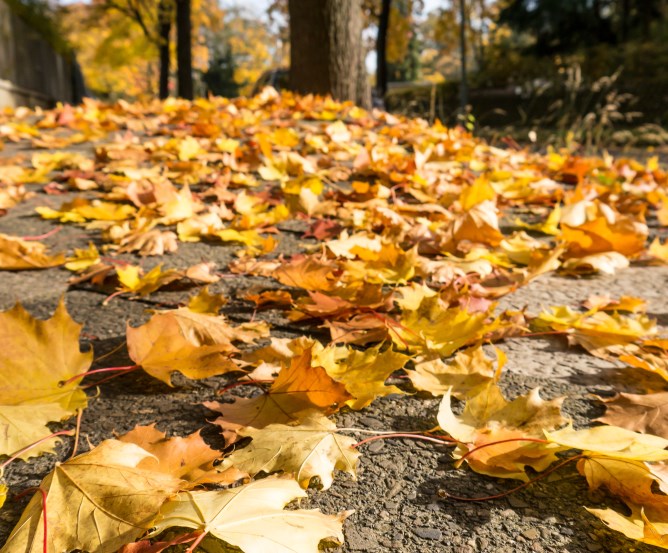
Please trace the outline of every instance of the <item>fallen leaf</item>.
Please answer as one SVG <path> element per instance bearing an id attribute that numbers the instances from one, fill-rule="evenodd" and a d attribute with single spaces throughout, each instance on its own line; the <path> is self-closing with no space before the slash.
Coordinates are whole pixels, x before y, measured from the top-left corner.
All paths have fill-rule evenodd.
<path id="1" fill-rule="evenodd" d="M 3 234 L 0 234 L 0 270 L 9 270 L 40 269 L 54 267 L 61 265 L 65 262 L 65 256 L 61 253 L 53 255 L 49 254 L 47 246 L 42 243 L 35 241 L 25 241 L 20 238 Z"/>
<path id="2" fill-rule="evenodd" d="M 301 259 L 295 259 L 284 263 L 274 270 L 272 276 L 280 282 L 285 285 L 312 291 L 322 290 L 331 290 L 336 284 L 332 274 L 336 266 L 326 261 L 309 256 Z"/>
<path id="3" fill-rule="evenodd" d="M 477 472 L 491 476 L 529 481 L 525 471 L 527 466 L 541 472 L 558 459 L 555 454 L 562 449 L 551 444 L 538 443 L 543 437 L 543 430 L 559 427 L 566 422 L 561 413 L 562 398 L 546 401 L 542 400 L 537 389 L 510 402 L 506 401 L 497 385 L 490 381 L 467 401 L 463 412 L 459 417 L 451 410 L 451 393 L 445 393 L 438 412 L 438 422 L 441 429 L 460 442 L 454 452 L 455 458 L 464 458 L 471 468 Z"/>
<path id="4" fill-rule="evenodd" d="M 96 246 L 92 242 L 90 242 L 87 249 L 83 249 L 75 248 L 74 255 L 66 259 L 65 268 L 76 273 L 81 273 L 101 262 L 100 254 Z"/>
<path id="5" fill-rule="evenodd" d="M 262 429 L 249 427 L 238 431 L 239 436 L 252 438 L 252 442 L 243 449 L 236 450 L 219 465 L 222 470 L 234 468 L 254 476 L 261 472 L 269 474 L 278 471 L 292 474 L 303 488 L 308 488 L 312 478 L 318 477 L 324 491 L 332 485 L 335 468 L 348 473 L 356 479 L 356 468 L 360 454 L 358 450 L 352 447 L 357 440 L 336 433 L 336 425 L 320 412 L 314 411 L 303 418 L 298 425 L 271 424 Z"/>
<path id="6" fill-rule="evenodd" d="M 311 350 L 307 349 L 291 359 L 290 366 L 282 369 L 267 393 L 253 398 L 236 398 L 234 404 L 225 404 L 217 402 L 205 402 L 205 406 L 223 415 L 214 422 L 226 429 L 236 430 L 241 427 L 263 428 L 274 423 L 282 424 L 300 421 L 309 411 L 316 409 L 326 413 L 333 413 L 352 397 L 343 384 L 335 381 L 322 366 L 311 366 Z"/>
<path id="7" fill-rule="evenodd" d="M 136 208 L 130 205 L 119 204 L 97 200 L 90 201 L 86 199 L 79 197 L 70 202 L 67 202 L 61 206 L 60 210 L 55 210 L 48 207 L 36 207 L 35 210 L 43 219 L 57 219 L 61 222 L 83 223 L 90 220 L 99 221 L 121 221 L 132 217 L 136 212 Z"/>
<path id="8" fill-rule="evenodd" d="M 201 437 L 198 431 L 184 438 L 180 437 L 167 438 L 164 433 L 156 429 L 154 424 L 147 426 L 137 426 L 132 430 L 117 439 L 122 442 L 136 444 L 151 455 L 137 463 L 137 468 L 169 475 L 186 482 L 180 489 L 191 488 L 209 483 L 228 484 L 243 478 L 245 474 L 233 468 L 223 471 L 218 467 L 214 466 L 214 462 L 221 458 L 223 454 L 210 448 Z"/>
<path id="9" fill-rule="evenodd" d="M 268 334 L 266 323 L 248 323 L 239 327 L 231 327 L 223 317 L 194 312 L 186 308 L 156 313 L 146 324 L 135 328 L 128 325 L 126 331 L 129 356 L 148 373 L 171 386 L 171 371 L 178 371 L 189 378 L 200 379 L 240 369 L 229 356 L 237 350 L 232 341 L 241 341 L 249 343 Z"/>
<path id="10" fill-rule="evenodd" d="M 0 455 L 10 455 L 51 434 L 47 422 L 65 420 L 87 406 L 87 394 L 77 386 L 83 377 L 67 381 L 87 371 L 93 359 L 93 351 L 81 353 L 79 343 L 81 326 L 71 319 L 62 300 L 51 318 L 45 321 L 35 319 L 19 304 L 9 310 L 0 313 L 0 366 L 4 367 L 0 375 Z M 52 451 L 57 439 L 53 438 L 21 454 L 22 459 Z"/>
<path id="11" fill-rule="evenodd" d="M 463 346 L 477 342 L 488 332 L 495 329 L 486 323 L 489 315 L 487 312 L 470 313 L 465 309 L 458 307 L 449 307 L 436 296 L 421 301 L 418 309 L 404 309 L 397 325 L 393 325 L 389 329 L 394 344 L 401 349 L 405 348 L 419 353 L 426 352 L 437 353 L 443 357 L 448 357 Z"/>
<path id="12" fill-rule="evenodd" d="M 57 465 L 41 483 L 40 488 L 46 495 L 46 510 L 42 504 L 42 494 L 39 490 L 32 498 L 2 549 L 2 553 L 41 553 L 43 549 L 43 518 L 47 516 L 48 524 L 47 552 L 54 553 L 76 550 L 94 551 L 98 553 L 112 553 L 125 544 L 132 542 L 154 525 L 154 521 L 163 503 L 180 488 L 180 480 L 171 476 L 138 468 L 138 464 L 151 455 L 136 445 L 108 439 L 89 452 Z"/>
<path id="13" fill-rule="evenodd" d="M 227 304 L 227 299 L 221 294 L 211 294 L 208 289 L 208 287 L 204 287 L 194 296 L 190 296 L 187 307 L 192 312 L 205 314 L 216 315 L 219 313 L 221 307 Z"/>
<path id="14" fill-rule="evenodd" d="M 606 413 L 596 420 L 600 422 L 634 431 L 668 438 L 668 392 L 648 394 L 631 394 L 622 392 L 617 394 L 614 398 L 606 399 L 599 398 L 606 406 Z"/>
<path id="15" fill-rule="evenodd" d="M 283 509 L 291 501 L 308 496 L 294 479 L 267 478 L 235 488 L 217 491 L 201 491 L 183 492 L 166 502 L 161 511 L 160 517 L 151 535 L 157 535 L 169 528 L 176 527 L 195 529 L 212 535 L 228 544 L 238 547 L 246 553 L 317 553 L 319 543 L 325 539 L 333 539 L 343 543 L 342 523 L 348 513 L 342 513 L 336 516 L 324 515 L 319 510 Z"/>
<path id="16" fill-rule="evenodd" d="M 505 354 L 497 348 L 498 369 L 494 367 L 494 360 L 486 356 L 482 347 L 478 345 L 456 353 L 453 359 L 449 362 L 442 360 L 440 356 L 424 356 L 416 359 L 414 363 L 415 369 L 405 371 L 416 389 L 429 392 L 435 396 L 441 396 L 449 392 L 458 399 L 465 399 L 471 391 L 492 380 L 498 380 L 505 361 Z"/>
<path id="17" fill-rule="evenodd" d="M 555 432 L 544 431 L 548 441 L 564 447 L 583 450 L 587 455 L 591 452 L 613 458 L 640 461 L 660 461 L 668 459 L 668 439 L 647 434 L 641 434 L 622 428 L 608 425 L 574 431 L 571 425 Z"/>
<path id="18" fill-rule="evenodd" d="M 661 496 L 654 493 L 652 489 L 653 484 L 660 479 L 652 474 L 648 465 L 641 461 L 626 459 L 620 459 L 604 455 L 587 453 L 586 457 L 579 460 L 577 466 L 579 472 L 586 478 L 590 489 L 595 490 L 604 486 L 610 493 L 622 499 L 628 504 L 636 504 L 640 505 L 653 502 L 657 499 L 664 501 Z"/>
<path id="19" fill-rule="evenodd" d="M 668 509 L 663 510 L 659 515 L 660 521 L 651 522 L 645 513 L 643 509 L 639 508 L 633 510 L 630 516 L 625 516 L 610 508 L 604 509 L 597 509 L 587 508 L 588 511 L 599 518 L 611 529 L 619 532 L 632 539 L 645 543 L 668 549 L 668 523 L 664 522 L 668 519 Z"/>
<path id="20" fill-rule="evenodd" d="M 123 238 L 120 242 L 119 253 L 130 252 L 138 252 L 140 256 L 162 256 L 166 253 L 172 253 L 176 251 L 178 247 L 178 242 L 177 235 L 171 231 L 165 231 L 154 229 L 149 231 L 134 233 Z"/>
<path id="21" fill-rule="evenodd" d="M 119 291 L 130 292 L 142 296 L 147 295 L 183 277 L 176 271 L 172 269 L 163 272 L 161 263 L 144 275 L 141 267 L 133 265 L 117 266 L 116 271 L 120 285 Z"/>
<path id="22" fill-rule="evenodd" d="M 577 258 L 607 252 L 617 252 L 628 257 L 635 257 L 643 251 L 648 232 L 647 226 L 617 212 L 607 204 L 595 200 L 590 202 L 583 201 L 563 207 L 561 219 L 561 233 L 557 238 L 568 246 L 567 256 Z"/>
<path id="23" fill-rule="evenodd" d="M 327 348 L 315 356 L 314 363 L 322 365 L 331 377 L 344 384 L 347 391 L 351 394 L 352 398 L 346 401 L 347 405 L 353 409 L 358 410 L 367 406 L 378 397 L 383 397 L 390 394 L 402 394 L 402 390 L 392 385 L 388 386 L 384 383 L 392 373 L 401 369 L 408 361 L 410 357 L 395 351 L 391 347 L 381 352 L 382 343 L 363 351 L 359 351 L 345 346 Z"/>
<path id="24" fill-rule="evenodd" d="M 605 274 L 614 274 L 619 269 L 623 269 L 629 267 L 630 263 L 628 258 L 624 255 L 618 252 L 607 252 L 597 253 L 581 257 L 567 259 L 562 263 L 560 272 L 572 275 L 586 275 L 599 272 Z"/>

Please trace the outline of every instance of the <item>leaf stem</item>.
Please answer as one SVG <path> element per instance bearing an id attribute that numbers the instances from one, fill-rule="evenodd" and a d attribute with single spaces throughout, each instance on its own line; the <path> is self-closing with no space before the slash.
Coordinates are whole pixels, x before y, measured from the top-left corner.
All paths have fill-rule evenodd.
<path id="1" fill-rule="evenodd" d="M 113 367 L 98 369 L 90 370 L 86 372 L 75 375 L 68 379 L 64 381 L 59 382 L 59 387 L 65 386 L 75 381 L 86 377 L 95 374 L 103 373 L 108 372 L 130 372 L 139 369 L 141 365 L 132 365 L 128 366 Z"/>
<path id="2" fill-rule="evenodd" d="M 10 457 L 0 465 L 0 475 L 4 469 L 4 468 L 19 457 L 19 456 L 44 442 L 49 440 L 55 437 L 67 435 L 68 436 L 74 436 L 74 430 L 64 430 L 62 431 L 58 431 L 40 439 L 21 449 L 16 452 Z"/>
<path id="3" fill-rule="evenodd" d="M 337 432 L 354 432 L 366 434 L 379 435 L 388 435 L 395 434 L 398 432 L 393 430 L 389 431 L 379 431 L 359 428 L 349 427 L 343 428 L 336 428 Z M 416 434 L 427 435 L 439 427 L 435 427 L 435 429 L 428 430 L 412 431 L 399 431 L 399 433 L 404 434 Z"/>
<path id="4" fill-rule="evenodd" d="M 107 306 L 115 297 L 131 292 L 128 290 L 118 290 L 105 298 L 102 303 L 103 306 Z"/>
<path id="5" fill-rule="evenodd" d="M 101 355 L 101 356 L 94 360 L 94 363 L 98 363 L 102 360 L 114 354 L 127 345 L 125 341 L 123 342 L 122 342 L 116 347 L 111 350 L 105 354 Z"/>
<path id="6" fill-rule="evenodd" d="M 258 386 L 262 384 L 269 383 L 273 383 L 275 380 L 247 380 L 243 381 L 238 381 L 226 386 L 220 390 L 215 393 L 218 395 L 222 395 L 228 391 L 232 389 L 246 385 L 256 385 Z"/>
<path id="7" fill-rule="evenodd" d="M 568 464 L 585 456 L 581 454 L 569 458 L 549 469 L 543 472 L 536 477 L 508 491 L 493 495 L 476 498 L 469 498 L 452 495 L 445 491 L 439 491 L 439 495 L 445 498 L 453 499 L 459 501 L 466 501 L 471 502 L 492 500 L 502 498 L 522 489 L 548 476 L 553 472 Z"/>
<path id="8" fill-rule="evenodd" d="M 547 440 L 535 438 L 512 438 L 508 439 L 485 443 L 470 450 L 460 458 L 457 461 L 458 466 L 468 457 L 479 450 L 487 447 L 501 444 L 505 443 L 518 442 L 532 442 L 536 443 L 547 444 L 552 443 Z"/>
<path id="9" fill-rule="evenodd" d="M 201 543 L 208 533 L 208 531 L 205 531 L 200 534 L 199 535 L 196 539 L 189 547 L 186 551 L 186 553 L 193 553 L 199 544 Z"/>
<path id="10" fill-rule="evenodd" d="M 516 338 L 537 337 L 553 335 L 564 335 L 570 333 L 567 331 L 559 331 L 553 330 L 555 331 L 532 332 L 526 333 L 515 336 L 509 336 L 508 339 Z"/>
<path id="11" fill-rule="evenodd" d="M 43 553 L 48 553 L 48 529 L 47 506 L 47 492 L 40 487 L 38 490 L 41 494 L 42 499 L 43 521 Z"/>
<path id="12" fill-rule="evenodd" d="M 450 445 L 460 443 L 450 438 L 439 438 L 430 436 L 426 436 L 423 434 L 401 433 L 391 433 L 372 436 L 354 444 L 350 447 L 357 448 L 360 446 L 373 441 L 390 438 L 406 438 L 427 441 L 440 444 L 441 445 L 446 444 Z"/>
<path id="13" fill-rule="evenodd" d="M 62 226 L 58 226 L 53 229 L 45 233 L 40 235 L 26 236 L 21 237 L 22 240 L 27 241 L 36 241 L 48 238 L 54 235 L 64 228 Z"/>
<path id="14" fill-rule="evenodd" d="M 75 438 L 73 449 L 69 459 L 74 458 L 77 452 L 80 435 L 81 423 L 82 419 L 83 409 L 79 408 L 77 411 L 76 427 L 74 436 Z"/>

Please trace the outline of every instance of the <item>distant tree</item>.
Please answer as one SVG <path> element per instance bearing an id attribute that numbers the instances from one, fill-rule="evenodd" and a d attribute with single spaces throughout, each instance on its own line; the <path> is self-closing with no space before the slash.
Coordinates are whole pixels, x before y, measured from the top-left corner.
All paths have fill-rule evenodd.
<path id="1" fill-rule="evenodd" d="M 508 25 L 516 31 L 522 33 L 527 33 L 533 36 L 534 42 L 530 49 L 539 56 L 570 52 L 580 47 L 596 43 L 614 43 L 616 39 L 612 24 L 615 5 L 618 0 L 511 0 L 505 8 L 501 11 L 499 21 Z M 655 0 L 635 0 L 642 3 Z"/>
<path id="2" fill-rule="evenodd" d="M 414 0 L 394 0 L 390 10 L 387 49 L 388 73 L 393 81 L 412 81 L 418 79 L 420 68 L 420 47 L 417 35 L 414 12 L 422 7 L 422 3 Z"/>
<path id="3" fill-rule="evenodd" d="M 218 96 L 233 98 L 239 96 L 240 88 L 239 84 L 235 81 L 235 61 L 232 50 L 229 44 L 224 44 L 221 52 L 216 57 L 210 65 L 209 70 L 203 75 L 203 80 L 207 87 L 208 92 Z"/>
<path id="4" fill-rule="evenodd" d="M 205 38 L 210 59 L 209 70 L 203 79 L 212 93 L 230 97 L 250 94 L 263 73 L 269 69 L 288 68 L 288 51 L 283 46 L 281 35 L 282 30 L 275 25 L 268 25 L 240 8 L 231 7 L 227 9 L 217 31 L 206 33 Z"/>
<path id="5" fill-rule="evenodd" d="M 302 93 L 330 94 L 338 100 L 352 100 L 363 106 L 370 106 L 370 92 L 365 65 L 365 58 L 362 37 L 363 18 L 360 0 L 289 0 L 288 5 L 290 28 L 290 88 Z"/>
<path id="6" fill-rule="evenodd" d="M 163 94 L 163 87 L 167 91 L 169 71 L 169 32 L 171 28 L 171 20 L 166 19 L 171 17 L 171 0 L 159 0 L 158 6 L 152 0 L 99 0 L 92 3 L 92 17 L 97 18 L 102 18 L 105 12 L 116 12 L 136 24 L 140 29 L 146 40 L 158 48 L 160 63 L 158 89 L 160 98 L 166 97 L 167 93 Z"/>
<path id="7" fill-rule="evenodd" d="M 156 60 L 159 64 L 157 90 L 160 97 L 165 98 L 169 93 L 170 58 L 174 51 L 169 39 L 175 19 L 182 23 L 181 30 L 177 30 L 177 54 L 182 61 L 182 83 L 188 88 L 186 75 L 190 75 L 190 90 L 193 88 L 192 78 L 193 64 L 198 71 L 206 71 L 209 57 L 202 42 L 192 43 L 192 28 L 196 29 L 199 37 L 216 30 L 225 15 L 216 0 L 91 0 L 80 4 L 69 2 L 59 7 L 71 34 L 76 37 L 77 52 L 86 51 L 82 58 L 85 72 L 104 72 L 103 67 L 113 65 L 117 72 L 120 68 L 117 63 L 123 51 L 127 61 L 127 71 L 137 73 L 134 77 L 137 83 L 144 83 L 147 76 L 156 75 Z M 136 87 L 122 87 L 119 83 L 127 78 L 118 79 L 115 75 L 100 76 L 93 79 L 114 94 L 136 95 Z M 137 84 L 144 94 L 154 94 L 156 90 L 155 83 L 150 86 Z M 189 54 L 190 71 L 187 66 L 186 47 L 197 49 L 196 56 Z M 85 60 L 88 56 L 92 58 L 96 69 L 86 68 Z M 105 54 L 113 63 L 105 62 Z M 81 15 L 82 21 L 75 21 Z M 140 57 L 141 65 L 136 64 Z M 79 12 L 77 16 L 70 15 Z"/>

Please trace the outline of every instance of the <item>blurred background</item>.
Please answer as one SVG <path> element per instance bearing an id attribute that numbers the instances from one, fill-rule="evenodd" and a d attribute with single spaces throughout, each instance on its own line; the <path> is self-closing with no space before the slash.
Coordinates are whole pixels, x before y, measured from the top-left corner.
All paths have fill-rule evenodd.
<path id="1" fill-rule="evenodd" d="M 112 101 L 175 97 L 246 96 L 260 92 L 265 85 L 307 93 L 330 94 L 335 98 L 446 124 L 463 124 L 494 139 L 563 142 L 576 139 L 580 144 L 668 145 L 668 109 L 668 0 L 251 0 L 234 2 L 230 0 L 0 0 L 0 105 L 48 105 L 58 101 L 79 102 L 85 96 Z"/>

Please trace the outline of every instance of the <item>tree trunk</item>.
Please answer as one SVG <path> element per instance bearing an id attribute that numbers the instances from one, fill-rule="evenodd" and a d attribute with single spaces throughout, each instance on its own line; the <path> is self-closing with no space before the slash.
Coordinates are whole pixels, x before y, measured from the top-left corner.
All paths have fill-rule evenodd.
<path id="1" fill-rule="evenodd" d="M 640 18 L 640 22 L 641 36 L 643 40 L 648 41 L 650 40 L 651 36 L 650 37 L 652 14 L 652 2 L 649 0 L 638 0 L 638 9 Z"/>
<path id="2" fill-rule="evenodd" d="M 482 72 L 486 69 L 486 59 L 485 42 L 487 37 L 488 29 L 485 4 L 485 0 L 479 0 L 479 7 L 480 27 L 478 35 L 478 64 L 477 71 Z"/>
<path id="3" fill-rule="evenodd" d="M 177 47 L 177 56 L 178 96 L 187 99 L 193 99 L 192 51 L 191 34 L 192 28 L 190 13 L 190 0 L 176 0 Z"/>
<path id="4" fill-rule="evenodd" d="M 468 103 L 468 91 L 467 68 L 467 41 L 466 37 L 467 25 L 465 0 L 459 0 L 460 18 L 460 45 L 461 67 L 460 101 L 460 107 L 462 115 L 465 114 Z"/>
<path id="5" fill-rule="evenodd" d="M 170 49 L 170 42 L 171 22 L 172 12 L 169 5 L 168 0 L 160 0 L 158 9 L 159 11 L 158 29 L 159 39 L 159 56 L 160 62 L 159 85 L 159 97 L 163 100 L 169 96 Z"/>
<path id="6" fill-rule="evenodd" d="M 336 100 L 352 100 L 365 107 L 370 105 L 369 87 L 367 82 L 362 39 L 362 13 L 360 0 L 289 0 L 288 4 L 290 21 L 290 87 L 300 93 L 331 94 Z"/>
<path id="7" fill-rule="evenodd" d="M 391 0 L 382 0 L 382 5 L 379 18 L 377 39 L 376 46 L 377 59 L 376 78 L 376 88 L 379 99 L 384 99 L 387 91 L 388 77 L 387 57 L 386 53 L 387 47 L 387 37 L 389 22 L 391 4 Z"/>
<path id="8" fill-rule="evenodd" d="M 620 0 L 621 4 L 620 9 L 620 42 L 625 42 L 629 39 L 630 19 L 630 7 L 630 0 Z"/>

